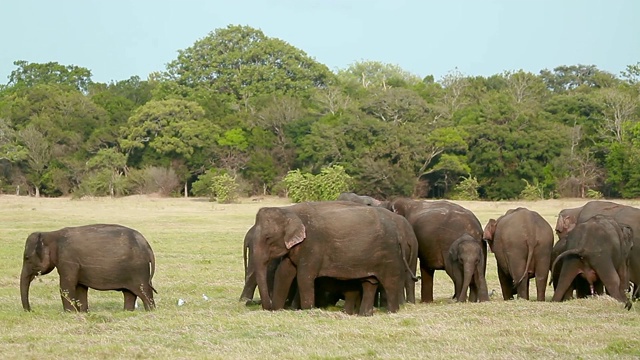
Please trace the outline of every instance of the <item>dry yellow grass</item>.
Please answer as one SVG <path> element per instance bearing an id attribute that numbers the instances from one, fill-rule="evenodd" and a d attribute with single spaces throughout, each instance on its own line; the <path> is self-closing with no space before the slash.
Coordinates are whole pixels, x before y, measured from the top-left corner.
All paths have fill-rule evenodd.
<path id="1" fill-rule="evenodd" d="M 501 300 L 494 259 L 490 256 L 487 273 L 488 287 L 497 291 L 491 302 L 479 304 L 455 304 L 449 299 L 454 289 L 445 272 L 437 272 L 433 304 L 404 305 L 398 314 L 377 313 L 371 318 L 352 317 L 335 310 L 265 312 L 255 307 L 247 307 L 237 301 L 243 285 L 242 240 L 260 207 L 286 205 L 285 199 L 266 198 L 261 203 L 245 199 L 239 204 L 222 205 L 201 199 L 170 199 L 146 197 L 106 198 L 75 200 L 0 196 L 0 327 L 0 358 L 32 358 L 65 359 L 78 357 L 105 358 L 237 359 L 277 358 L 300 359 L 425 358 L 497 358 L 501 359 L 562 358 L 638 358 L 640 354 L 640 312 L 636 306 L 627 312 L 620 303 L 605 297 L 559 303 L 542 303 L 521 300 L 506 302 Z M 34 281 L 31 288 L 32 313 L 22 312 L 19 296 L 19 278 L 24 241 L 30 232 L 99 222 L 121 224 L 137 229 L 147 237 L 157 256 L 157 271 L 154 281 L 158 310 L 148 313 L 141 310 L 132 313 L 122 312 L 123 301 L 121 293 L 89 291 L 89 314 L 64 314 L 58 292 L 58 278 L 55 272 Z M 459 202 L 475 213 L 483 224 L 511 208 L 523 206 L 538 212 L 553 225 L 560 209 L 581 206 L 586 201 L 570 199 L 533 202 Z M 184 306 L 177 306 L 178 298 L 186 301 Z M 638 201 L 624 202 L 637 207 Z M 547 298 L 553 294 L 548 287 Z"/>

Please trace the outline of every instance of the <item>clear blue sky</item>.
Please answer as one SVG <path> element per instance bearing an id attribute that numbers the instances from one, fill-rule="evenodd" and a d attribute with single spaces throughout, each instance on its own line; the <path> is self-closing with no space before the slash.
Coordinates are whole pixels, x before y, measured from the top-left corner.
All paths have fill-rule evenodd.
<path id="1" fill-rule="evenodd" d="M 431 74 L 438 79 L 456 67 L 464 74 L 489 76 L 507 70 L 522 69 L 536 73 L 543 69 L 563 65 L 586 64 L 617 74 L 627 66 L 640 61 L 640 0 L 384 0 L 126 0 L 1 0 L 0 8 L 0 83 L 6 83 L 14 61 L 44 62 L 55 61 L 90 68 L 94 81 L 124 80 L 136 74 L 145 80 L 150 72 L 165 70 L 165 64 L 177 57 L 177 50 L 186 48 L 215 29 L 237 24 L 261 29 L 267 36 L 279 38 L 302 50 L 333 70 L 346 67 L 355 61 L 372 60 L 395 64 L 421 77 Z"/>

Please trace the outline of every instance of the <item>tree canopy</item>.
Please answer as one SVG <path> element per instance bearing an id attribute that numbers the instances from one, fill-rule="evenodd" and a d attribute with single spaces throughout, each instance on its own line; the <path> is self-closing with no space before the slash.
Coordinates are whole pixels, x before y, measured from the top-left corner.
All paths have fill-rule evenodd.
<path id="1" fill-rule="evenodd" d="M 111 195 L 150 191 L 188 195 L 207 178 L 233 179 L 244 194 L 286 194 L 283 179 L 291 170 L 320 175 L 322 170 L 336 165 L 351 177 L 350 190 L 378 197 L 405 196 L 444 198 L 456 196 L 458 186 L 473 184 L 482 199 L 515 199 L 528 187 L 534 186 L 546 197 L 586 197 L 595 192 L 610 197 L 640 197 L 640 63 L 631 64 L 617 76 L 589 64 L 563 64 L 534 73 L 512 68 L 487 77 L 466 75 L 454 68 L 439 80 L 431 76 L 421 78 L 395 65 L 367 59 L 333 71 L 300 49 L 249 26 L 231 25 L 215 30 L 186 49 L 179 50 L 176 58 L 144 80 L 136 76 L 106 84 L 94 82 L 90 70 L 81 66 L 17 60 L 6 84 L 0 85 L 0 192 L 16 192 L 18 188 L 35 195 L 59 196 L 73 194 Z"/>

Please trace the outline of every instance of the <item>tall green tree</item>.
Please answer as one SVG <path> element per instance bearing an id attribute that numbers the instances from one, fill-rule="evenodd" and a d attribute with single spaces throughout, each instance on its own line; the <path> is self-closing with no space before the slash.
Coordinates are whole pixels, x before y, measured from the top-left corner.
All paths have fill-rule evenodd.
<path id="1" fill-rule="evenodd" d="M 89 87 L 92 82 L 91 77 L 92 75 L 90 70 L 86 68 L 73 65 L 63 65 L 56 62 L 40 63 L 30 63 L 24 60 L 18 60 L 13 63 L 17 68 L 10 73 L 8 85 L 12 87 L 31 87 L 41 84 L 53 84 L 71 88 L 86 93 Z"/>
<path id="2" fill-rule="evenodd" d="M 193 46 L 178 51 L 178 58 L 169 63 L 163 77 L 167 80 L 172 80 L 180 85 L 193 88 L 200 87 L 222 94 L 246 106 L 248 101 L 254 97 L 270 94 L 306 94 L 312 89 L 326 86 L 332 82 L 334 76 L 325 65 L 319 63 L 302 51 L 279 39 L 266 36 L 262 31 L 248 26 L 231 25 L 225 28 L 216 29 L 205 37 L 195 42 Z"/>

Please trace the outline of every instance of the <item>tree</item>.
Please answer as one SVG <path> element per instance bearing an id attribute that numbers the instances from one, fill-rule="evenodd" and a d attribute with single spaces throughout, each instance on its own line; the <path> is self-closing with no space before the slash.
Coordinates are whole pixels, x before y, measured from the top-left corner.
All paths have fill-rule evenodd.
<path id="1" fill-rule="evenodd" d="M 127 155 L 123 154 L 112 148 L 98 150 L 97 154 L 90 159 L 87 163 L 87 169 L 101 175 L 107 175 L 105 176 L 98 176 L 104 178 L 106 183 L 98 184 L 102 186 L 106 184 L 107 193 L 112 197 L 123 194 L 123 177 L 127 161 Z"/>
<path id="2" fill-rule="evenodd" d="M 568 66 L 563 65 L 555 68 L 551 71 L 546 69 L 540 71 L 540 75 L 550 90 L 557 93 L 561 93 L 575 89 L 581 86 L 592 88 L 598 88 L 610 86 L 616 82 L 615 77 L 610 73 L 600 70 L 594 65 L 585 65 L 579 64 Z"/>
<path id="3" fill-rule="evenodd" d="M 6 160 L 10 162 L 13 162 L 21 160 L 25 158 L 27 154 L 23 146 L 19 144 L 18 135 L 14 129 L 10 125 L 7 120 L 0 118 L 0 160 Z"/>
<path id="4" fill-rule="evenodd" d="M 422 82 L 418 76 L 406 71 L 397 65 L 384 63 L 377 61 L 360 61 L 352 64 L 345 69 L 339 70 L 337 76 L 339 80 L 342 84 L 348 84 L 352 85 L 357 84 L 363 88 L 387 90 L 391 88 L 402 87 L 410 87 Z"/>
<path id="5" fill-rule="evenodd" d="M 128 120 L 126 125 L 121 128 L 122 138 L 119 144 L 123 149 L 130 152 L 148 150 L 156 153 L 161 157 L 173 158 L 172 165 L 187 163 L 197 150 L 213 145 L 220 130 L 210 119 L 205 118 L 205 112 L 196 102 L 177 99 L 159 100 L 153 100 L 138 108 Z M 188 179 L 195 170 L 202 167 L 203 163 L 194 163 L 181 179 L 184 183 L 185 197 L 187 193 Z M 183 158 L 184 162 L 175 162 L 179 158 Z M 138 165 L 157 165 L 147 163 Z"/>
<path id="6" fill-rule="evenodd" d="M 19 60 L 12 63 L 19 68 L 12 71 L 9 77 L 9 86 L 18 87 L 31 87 L 41 84 L 53 84 L 72 88 L 86 94 L 91 83 L 91 72 L 89 69 L 73 65 L 62 65 L 56 62 L 40 63 L 30 63 L 23 60 Z"/>
<path id="7" fill-rule="evenodd" d="M 33 185 L 36 197 L 40 197 L 40 189 L 43 183 L 43 177 L 51 160 L 52 154 L 50 145 L 43 133 L 37 129 L 34 125 L 30 125 L 19 132 L 20 141 L 26 150 L 26 157 L 28 165 L 28 180 Z"/>
<path id="8" fill-rule="evenodd" d="M 167 70 L 163 75 L 163 79 L 176 81 L 180 85 L 193 88 L 200 87 L 222 94 L 247 106 L 247 101 L 254 97 L 269 94 L 286 94 L 291 95 L 306 94 L 312 89 L 326 86 L 333 81 L 333 75 L 326 66 L 319 63 L 302 51 L 279 39 L 266 36 L 262 31 L 246 26 L 231 25 L 225 28 L 217 29 L 195 43 L 189 48 L 178 51 L 178 58 L 167 65 Z"/>

